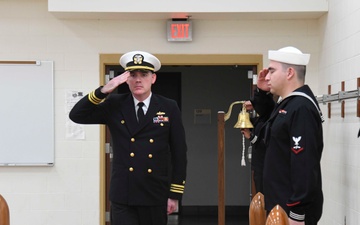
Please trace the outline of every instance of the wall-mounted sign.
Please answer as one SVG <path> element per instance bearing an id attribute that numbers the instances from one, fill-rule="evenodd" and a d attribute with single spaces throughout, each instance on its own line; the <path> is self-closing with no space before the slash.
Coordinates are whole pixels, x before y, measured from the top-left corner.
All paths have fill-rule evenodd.
<path id="1" fill-rule="evenodd" d="M 194 124 L 211 124 L 211 109 L 194 109 Z"/>
<path id="2" fill-rule="evenodd" d="M 167 37 L 168 41 L 192 41 L 192 21 L 186 21 L 188 20 L 182 21 L 176 21 L 171 20 L 167 21 Z"/>

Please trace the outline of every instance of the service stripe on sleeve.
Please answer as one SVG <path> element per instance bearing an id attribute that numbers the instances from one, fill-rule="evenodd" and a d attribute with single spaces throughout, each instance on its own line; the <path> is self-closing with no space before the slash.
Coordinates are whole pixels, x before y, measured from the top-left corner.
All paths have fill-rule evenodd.
<path id="1" fill-rule="evenodd" d="M 185 189 L 184 185 L 172 184 L 171 185 L 170 191 L 172 192 L 179 193 L 183 194 L 184 192 L 184 187 Z"/>
<path id="2" fill-rule="evenodd" d="M 305 215 L 303 215 L 297 214 L 291 211 L 290 212 L 289 217 L 295 220 L 300 221 L 304 221 L 305 219 Z"/>
<path id="3" fill-rule="evenodd" d="M 88 97 L 89 101 L 96 105 L 99 105 L 97 104 L 101 103 L 102 99 L 99 98 L 95 96 L 95 91 L 91 91 L 93 92 L 89 93 Z"/>

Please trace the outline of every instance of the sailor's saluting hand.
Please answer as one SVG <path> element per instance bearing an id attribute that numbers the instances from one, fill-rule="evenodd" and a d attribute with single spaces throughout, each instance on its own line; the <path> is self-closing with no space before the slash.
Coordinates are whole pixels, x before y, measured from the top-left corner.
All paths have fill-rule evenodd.
<path id="1" fill-rule="evenodd" d="M 269 72 L 269 69 L 267 68 L 265 68 L 261 70 L 258 77 L 257 83 L 257 87 L 261 90 L 266 91 L 270 91 L 270 88 L 268 84 L 268 81 L 265 79 Z"/>
<path id="2" fill-rule="evenodd" d="M 108 82 L 107 84 L 102 87 L 101 92 L 105 94 L 109 94 L 110 93 L 120 85 L 126 82 L 129 76 L 130 76 L 130 72 L 128 71 L 126 71 L 120 75 L 115 77 Z"/>

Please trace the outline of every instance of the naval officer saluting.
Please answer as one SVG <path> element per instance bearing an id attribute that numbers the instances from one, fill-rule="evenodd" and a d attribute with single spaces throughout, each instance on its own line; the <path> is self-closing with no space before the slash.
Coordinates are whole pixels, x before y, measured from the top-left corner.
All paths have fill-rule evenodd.
<path id="1" fill-rule="evenodd" d="M 90 93 L 80 100 L 72 109 L 69 116 L 73 122 L 83 124 L 106 124 L 111 132 L 113 143 L 113 157 L 109 198 L 111 202 L 111 225 L 167 225 L 167 214 L 174 212 L 184 192 L 187 161 L 187 148 L 185 134 L 180 111 L 175 101 L 153 93 L 150 87 L 157 81 L 155 72 L 160 69 L 161 63 L 154 55 L 141 51 L 133 51 L 125 54 L 120 58 L 120 63 L 125 72 L 109 81 L 106 85 L 100 87 Z M 124 82 L 128 85 L 131 93 L 108 95 Z"/>

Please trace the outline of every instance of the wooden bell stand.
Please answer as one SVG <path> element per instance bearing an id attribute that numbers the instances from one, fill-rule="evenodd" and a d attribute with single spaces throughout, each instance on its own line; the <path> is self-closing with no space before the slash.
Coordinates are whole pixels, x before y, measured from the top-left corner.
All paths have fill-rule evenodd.
<path id="1" fill-rule="evenodd" d="M 225 225 L 225 134 L 224 136 L 225 128 L 225 112 L 219 110 L 218 115 L 218 168 L 218 225 Z"/>

